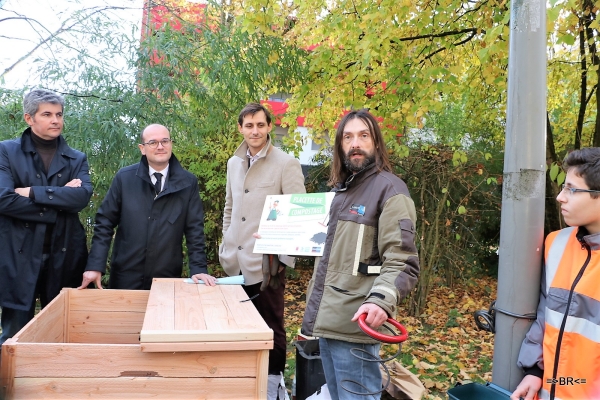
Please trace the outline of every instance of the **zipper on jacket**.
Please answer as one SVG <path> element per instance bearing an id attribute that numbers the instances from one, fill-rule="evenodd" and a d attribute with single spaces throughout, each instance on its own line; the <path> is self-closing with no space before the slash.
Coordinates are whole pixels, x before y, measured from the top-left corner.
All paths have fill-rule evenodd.
<path id="1" fill-rule="evenodd" d="M 585 270 L 588 265 L 591 258 L 591 250 L 588 244 L 583 245 L 587 250 L 587 258 L 575 279 L 572 285 L 570 290 L 566 308 L 560 328 L 555 352 L 555 356 L 553 370 L 551 387 L 550 394 L 550 400 L 555 400 L 556 382 L 558 369 L 558 365 L 560 357 L 560 353 L 561 345 L 568 316 L 573 294 L 576 286 L 580 280 Z"/>

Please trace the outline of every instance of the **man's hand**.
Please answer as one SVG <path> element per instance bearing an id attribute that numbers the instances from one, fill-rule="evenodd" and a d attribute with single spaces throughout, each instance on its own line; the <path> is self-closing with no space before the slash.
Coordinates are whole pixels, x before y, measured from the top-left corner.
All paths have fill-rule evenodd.
<path id="1" fill-rule="evenodd" d="M 193 283 L 198 283 L 199 280 L 202 280 L 206 285 L 211 286 L 216 286 L 216 278 L 208 274 L 200 273 L 192 276 L 191 279 L 195 282 Z"/>
<path id="2" fill-rule="evenodd" d="M 81 185 L 82 181 L 80 179 L 76 178 L 65 184 L 65 187 L 81 187 Z"/>
<path id="3" fill-rule="evenodd" d="M 16 188 L 14 189 L 15 193 L 16 193 L 24 197 L 25 197 L 29 198 L 30 188 L 31 187 L 27 187 L 23 188 Z"/>
<path id="4" fill-rule="evenodd" d="M 388 316 L 386 312 L 382 308 L 375 304 L 371 303 L 362 304 L 351 320 L 356 322 L 361 314 L 368 313 L 365 321 L 372 329 L 376 329 L 380 327 L 387 320 Z"/>
<path id="5" fill-rule="evenodd" d="M 76 289 L 82 290 L 80 289 L 86 289 L 91 282 L 95 283 L 96 287 L 99 289 L 103 289 L 101 282 L 102 273 L 98 271 L 85 271 L 83 274 L 83 278 L 81 286 Z"/>
<path id="6" fill-rule="evenodd" d="M 537 394 L 542 386 L 542 379 L 534 375 L 526 375 L 518 386 L 512 394 L 510 398 L 512 400 L 520 400 L 518 399 L 532 400 L 537 398 Z"/>

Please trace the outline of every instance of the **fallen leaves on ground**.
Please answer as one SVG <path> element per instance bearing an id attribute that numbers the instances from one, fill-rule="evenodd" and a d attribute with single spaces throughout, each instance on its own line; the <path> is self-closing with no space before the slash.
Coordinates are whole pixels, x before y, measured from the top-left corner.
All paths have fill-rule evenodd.
<path id="1" fill-rule="evenodd" d="M 493 334 L 478 329 L 474 323 L 473 312 L 479 310 L 487 310 L 496 296 L 497 281 L 492 278 L 469 279 L 450 288 L 439 283 L 431 290 L 426 307 L 418 317 L 409 317 L 403 307 L 399 306 L 398 319 L 408 330 L 410 339 L 402 345 L 402 353 L 397 359 L 407 368 L 417 375 L 428 391 L 425 399 L 447 399 L 446 391 L 458 383 L 477 382 L 482 383 L 491 381 L 493 350 Z M 306 301 L 306 290 L 312 271 L 308 269 L 298 269 L 290 272 L 286 285 L 286 302 L 285 317 L 288 346 L 286 373 L 287 387 L 291 389 L 291 381 L 294 377 L 296 353 L 294 343 L 299 332 Z M 398 351 L 397 345 L 382 345 L 382 357 L 391 356 Z"/>

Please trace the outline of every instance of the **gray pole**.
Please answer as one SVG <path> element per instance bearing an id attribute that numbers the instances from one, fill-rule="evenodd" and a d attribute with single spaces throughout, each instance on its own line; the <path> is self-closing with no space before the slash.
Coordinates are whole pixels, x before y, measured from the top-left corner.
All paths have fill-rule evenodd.
<path id="1" fill-rule="evenodd" d="M 523 376 L 516 363 L 522 341 L 531 324 L 531 320 L 516 318 L 503 314 L 502 310 L 521 315 L 535 313 L 539 298 L 544 222 L 545 171 L 546 116 L 546 0 L 512 0 L 511 5 L 508 77 L 507 115 L 499 259 L 498 291 L 492 382 L 510 391 L 514 390 Z"/>

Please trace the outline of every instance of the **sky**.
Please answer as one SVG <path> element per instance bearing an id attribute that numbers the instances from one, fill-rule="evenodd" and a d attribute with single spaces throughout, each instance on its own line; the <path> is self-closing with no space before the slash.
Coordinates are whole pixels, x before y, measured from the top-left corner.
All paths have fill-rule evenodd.
<path id="1" fill-rule="evenodd" d="M 132 25 L 141 26 L 143 0 L 0 0 L 0 87 L 14 89 L 36 85 L 36 77 L 31 68 L 31 62 L 36 58 L 50 58 L 57 50 L 42 46 L 31 55 L 27 56 L 39 43 L 44 38 L 59 29 L 62 23 L 66 20 L 77 10 L 98 6 L 109 6 L 130 7 L 130 10 L 116 10 L 112 12 L 116 20 L 121 20 L 120 27 L 130 33 Z M 4 75 L 4 72 L 23 57 L 27 57 L 12 70 Z M 58 49 L 64 56 L 68 56 L 68 49 Z M 73 45 L 80 46 L 87 45 L 81 42 Z"/>

